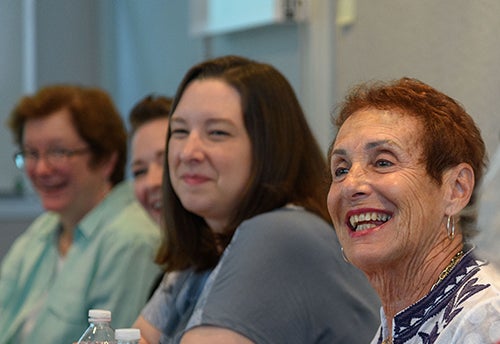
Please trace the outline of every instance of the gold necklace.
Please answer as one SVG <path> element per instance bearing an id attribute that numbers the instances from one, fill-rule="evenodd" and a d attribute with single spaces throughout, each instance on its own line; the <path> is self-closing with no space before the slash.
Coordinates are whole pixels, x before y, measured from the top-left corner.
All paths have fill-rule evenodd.
<path id="1" fill-rule="evenodd" d="M 431 289 L 432 290 L 443 280 L 445 279 L 454 267 L 455 267 L 462 257 L 464 253 L 461 249 L 451 260 L 450 262 L 444 269 L 440 274 L 437 280 L 433 285 Z M 391 344 L 393 343 L 391 335 L 383 340 L 381 344 Z"/>
<path id="2" fill-rule="evenodd" d="M 387 337 L 387 338 L 383 340 L 381 344 L 392 344 L 392 337 L 391 336 Z"/>
<path id="3" fill-rule="evenodd" d="M 450 262 L 440 274 L 437 280 L 433 285 L 431 289 L 432 290 L 443 280 L 445 279 L 454 267 L 455 267 L 462 257 L 464 253 L 461 249 L 451 260 Z"/>

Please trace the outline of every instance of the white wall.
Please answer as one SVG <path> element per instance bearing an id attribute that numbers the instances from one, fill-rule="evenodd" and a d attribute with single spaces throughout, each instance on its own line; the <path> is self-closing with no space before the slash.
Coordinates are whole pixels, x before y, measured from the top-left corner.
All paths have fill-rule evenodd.
<path id="1" fill-rule="evenodd" d="M 357 15 L 352 25 L 336 31 L 336 77 L 337 91 L 334 100 L 339 101 L 350 87 L 359 81 L 371 79 L 391 79 L 406 76 L 415 77 L 443 91 L 463 104 L 480 128 L 491 159 L 496 154 L 496 164 L 500 160 L 500 2 L 496 0 L 446 0 L 442 1 L 428 0 L 388 0 L 368 1 L 358 0 L 357 5 Z M 481 206 L 479 210 L 479 235 L 476 241 L 482 254 L 500 266 L 498 251 L 500 240 L 499 212 L 500 200 L 497 189 L 500 184 L 500 172 L 492 170 L 481 194 Z"/>
<path id="2" fill-rule="evenodd" d="M 20 172 L 16 170 L 12 161 L 12 155 L 18 148 L 14 146 L 11 134 L 4 124 L 10 112 L 21 96 L 43 85 L 62 82 L 78 83 L 88 85 L 101 85 L 99 37 L 100 28 L 98 24 L 99 14 L 97 6 L 100 0 L 71 1 L 63 0 L 14 0 L 0 2 L 0 79 L 0 141 L 0 260 L 14 239 L 42 210 L 36 198 L 31 195 L 20 198 L 12 194 L 16 183 L 20 177 L 25 180 Z M 32 41 L 25 39 L 30 33 L 25 30 L 30 27 L 23 24 L 23 16 L 27 13 L 33 13 L 32 33 L 34 36 Z M 33 62 L 28 69 L 33 75 L 25 75 L 27 70 L 23 64 Z M 30 187 L 26 184 L 25 189 L 30 194 Z M 34 54 L 30 57 L 25 54 L 30 51 Z"/>
<path id="3" fill-rule="evenodd" d="M 491 155 L 500 142 L 500 2 L 496 0 L 471 1 L 467 0 L 446 0 L 442 1 L 428 0 L 389 0 L 367 1 L 358 0 L 357 17 L 352 25 L 337 31 L 336 40 L 337 61 L 336 68 L 337 91 L 335 100 L 339 100 L 350 86 L 362 80 L 373 79 L 390 79 L 405 76 L 416 77 L 448 94 L 462 103 L 479 125 Z"/>
<path id="4" fill-rule="evenodd" d="M 118 2 L 101 2 L 108 34 L 105 40 L 113 44 L 106 44 L 107 55 L 104 69 L 113 75 L 105 85 L 112 92 L 122 112 L 126 115 L 135 101 L 149 92 L 158 92 L 173 95 L 180 80 L 189 67 L 206 58 L 229 54 L 237 54 L 272 64 L 288 78 L 303 105 L 310 124 L 325 152 L 331 136 L 329 113 L 331 106 L 333 83 L 333 47 L 334 23 L 331 19 L 333 15 L 334 3 L 330 0 L 311 0 L 308 12 L 308 19 L 303 23 L 282 23 L 205 37 L 191 35 L 190 11 L 189 1 L 146 1 L 122 0 Z"/>
<path id="5" fill-rule="evenodd" d="M 10 134 L 4 126 L 7 115 L 16 102 L 19 96 L 23 91 L 23 76 L 22 72 L 23 58 L 23 50 L 22 1 L 0 1 L 0 44 L 2 48 L 0 50 L 0 152 L 0 158 L 2 169 L 0 175 L 0 193 L 5 194 L 13 191 L 15 181 L 20 175 L 12 162 L 12 156 L 14 149 L 12 138 Z"/>

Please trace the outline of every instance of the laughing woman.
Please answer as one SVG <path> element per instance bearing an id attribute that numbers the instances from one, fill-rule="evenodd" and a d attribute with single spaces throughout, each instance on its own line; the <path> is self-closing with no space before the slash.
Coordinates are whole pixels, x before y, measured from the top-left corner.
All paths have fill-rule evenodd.
<path id="1" fill-rule="evenodd" d="M 475 258 L 473 250 L 466 243 L 475 230 L 475 214 L 468 210 L 475 204 L 475 187 L 480 182 L 485 164 L 485 147 L 479 131 L 472 119 L 459 104 L 449 97 L 422 82 L 406 78 L 390 83 L 365 84 L 354 89 L 343 103 L 336 121 L 339 130 L 330 150 L 330 158 L 332 181 L 328 197 L 328 208 L 347 259 L 364 272 L 382 300 L 381 318 L 383 324 L 371 343 L 494 343 L 500 339 L 500 279 L 491 266 Z"/>

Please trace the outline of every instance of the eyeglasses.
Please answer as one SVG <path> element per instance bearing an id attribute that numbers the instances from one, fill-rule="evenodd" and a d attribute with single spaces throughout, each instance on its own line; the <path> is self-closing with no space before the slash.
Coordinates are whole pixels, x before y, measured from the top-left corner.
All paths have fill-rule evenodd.
<path id="1" fill-rule="evenodd" d="M 49 149 L 43 154 L 42 154 L 35 150 L 25 150 L 15 153 L 13 157 L 16 167 L 21 170 L 25 168 L 28 169 L 33 168 L 40 159 L 44 158 L 47 163 L 53 167 L 60 167 L 66 164 L 71 157 L 77 155 L 86 154 L 89 150 L 88 146 L 83 148 L 76 149 L 54 148 Z"/>

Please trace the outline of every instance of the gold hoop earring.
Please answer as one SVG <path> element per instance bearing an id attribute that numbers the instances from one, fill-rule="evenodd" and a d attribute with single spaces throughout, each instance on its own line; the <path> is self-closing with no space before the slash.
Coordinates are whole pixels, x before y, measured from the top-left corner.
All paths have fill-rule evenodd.
<path id="1" fill-rule="evenodd" d="M 350 262 L 346 256 L 344 252 L 344 250 L 342 246 L 341 247 L 341 253 L 343 258 L 345 262 L 350 264 Z"/>
<path id="2" fill-rule="evenodd" d="M 447 233 L 448 238 L 452 241 L 455 235 L 455 223 L 453 217 L 450 215 L 448 215 L 446 227 Z"/>

